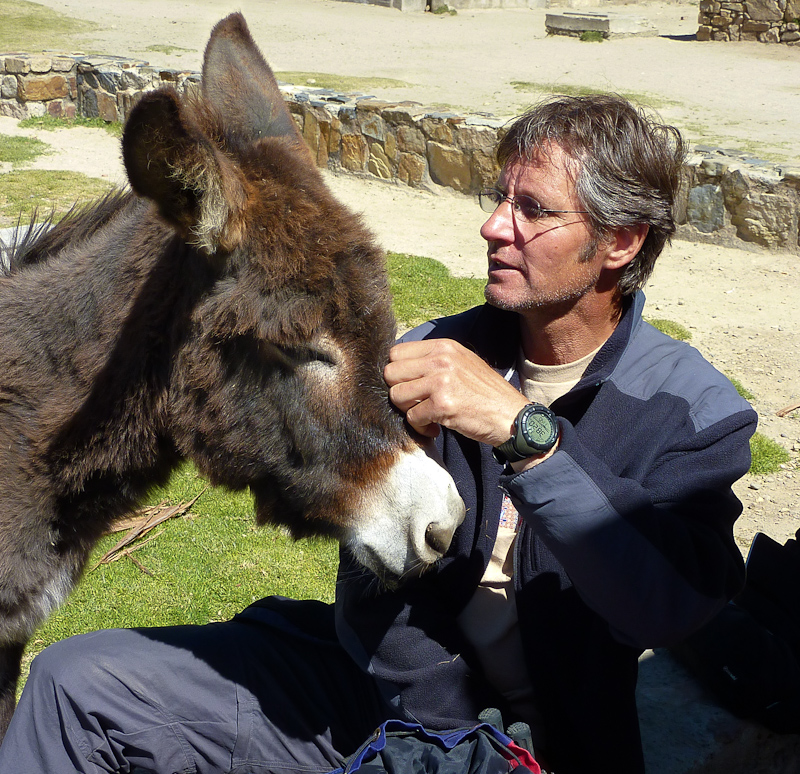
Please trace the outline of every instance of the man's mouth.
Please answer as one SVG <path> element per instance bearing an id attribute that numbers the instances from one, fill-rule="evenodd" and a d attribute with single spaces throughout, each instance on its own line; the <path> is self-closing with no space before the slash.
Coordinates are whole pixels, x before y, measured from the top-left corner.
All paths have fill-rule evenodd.
<path id="1" fill-rule="evenodd" d="M 488 270 L 489 275 L 499 272 L 506 271 L 520 271 L 517 267 L 504 261 L 498 257 L 493 255 L 489 255 Z"/>

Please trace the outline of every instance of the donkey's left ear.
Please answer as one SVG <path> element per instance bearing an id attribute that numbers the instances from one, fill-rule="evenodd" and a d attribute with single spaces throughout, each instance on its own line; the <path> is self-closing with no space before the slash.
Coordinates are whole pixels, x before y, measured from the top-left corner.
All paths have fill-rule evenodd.
<path id="1" fill-rule="evenodd" d="M 240 243 L 246 198 L 243 181 L 239 169 L 212 144 L 182 111 L 176 93 L 164 89 L 147 94 L 136 104 L 126 123 L 122 142 L 123 158 L 130 183 L 135 192 L 154 201 L 158 206 L 160 214 L 175 227 L 186 241 L 199 247 L 209 254 L 214 254 L 219 249 L 230 251 Z"/>
<path id="2" fill-rule="evenodd" d="M 226 131 L 230 131 L 244 139 L 254 141 L 262 137 L 282 137 L 305 146 L 299 131 L 288 109 L 272 72 L 253 40 L 243 16 L 239 13 L 233 13 L 218 23 L 212 31 L 204 56 L 202 75 L 202 91 L 204 100 L 213 107 L 223 121 Z"/>

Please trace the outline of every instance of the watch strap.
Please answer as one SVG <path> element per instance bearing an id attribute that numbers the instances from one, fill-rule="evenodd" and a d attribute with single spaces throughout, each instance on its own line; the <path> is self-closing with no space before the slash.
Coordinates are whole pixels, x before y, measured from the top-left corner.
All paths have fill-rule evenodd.
<path id="1" fill-rule="evenodd" d="M 498 447 L 493 450 L 493 455 L 496 461 L 502 464 L 517 462 L 529 458 L 528 456 L 518 453 L 514 447 L 514 438 L 510 438 Z"/>

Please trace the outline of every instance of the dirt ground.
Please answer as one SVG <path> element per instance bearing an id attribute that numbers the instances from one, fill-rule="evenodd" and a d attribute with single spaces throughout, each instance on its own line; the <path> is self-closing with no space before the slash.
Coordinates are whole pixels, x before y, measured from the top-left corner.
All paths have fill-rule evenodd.
<path id="1" fill-rule="evenodd" d="M 795 162 L 800 153 L 800 48 L 752 43 L 701 43 L 691 40 L 697 26 L 697 6 L 678 3 L 631 5 L 611 10 L 648 17 L 659 29 L 659 37 L 629 38 L 594 44 L 544 36 L 544 10 L 461 11 L 455 16 L 402 13 L 391 9 L 334 0 L 243 0 L 234 7 L 212 0 L 163 3 L 147 0 L 43 0 L 51 8 L 100 23 L 102 29 L 93 35 L 94 51 L 146 58 L 154 65 L 197 69 L 211 25 L 232 10 L 242 10 L 267 58 L 275 69 L 395 78 L 413 85 L 374 92 L 377 96 L 510 115 L 525 107 L 525 95 L 511 87 L 510 81 L 581 85 L 657 96 L 661 115 L 681 128 L 691 141 L 744 149 L 757 156 Z M 737 540 L 745 552 L 755 531 L 763 531 L 782 543 L 800 527 L 800 410 L 779 418 L 778 410 L 800 402 L 800 256 L 759 250 L 740 250 L 676 240 L 661 258 L 647 290 L 647 316 L 671 319 L 691 329 L 693 344 L 722 371 L 737 377 L 754 395 L 762 432 L 790 450 L 791 460 L 777 475 L 745 477 L 735 488 L 745 507 L 737 526 Z M 478 231 L 484 217 L 472 199 L 445 191 L 421 191 L 386 182 L 328 174 L 335 195 L 361 214 L 386 249 L 434 257 L 448 265 L 456 275 L 482 276 L 486 269 L 485 249 Z M 36 167 L 73 170 L 123 183 L 118 141 L 100 130 L 36 132 L 54 151 L 35 163 Z M 190 50 L 169 55 L 143 52 L 148 46 L 169 44 Z M 24 133 L 13 119 L 0 117 L 0 134 Z"/>

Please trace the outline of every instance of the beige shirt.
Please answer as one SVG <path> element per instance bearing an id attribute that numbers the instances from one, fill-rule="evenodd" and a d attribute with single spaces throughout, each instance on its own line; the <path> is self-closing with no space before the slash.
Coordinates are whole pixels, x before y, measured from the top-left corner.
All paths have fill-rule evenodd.
<path id="1" fill-rule="evenodd" d="M 486 676 L 495 688 L 508 700 L 516 719 L 525 720 L 531 727 L 535 745 L 542 746 L 540 713 L 535 704 L 533 689 L 526 667 L 518 625 L 513 580 L 513 551 L 518 525 L 518 515 L 509 498 L 505 494 L 501 511 L 497 537 L 491 558 L 480 584 L 471 600 L 457 619 L 461 629 L 476 651 Z M 529 400 L 548 405 L 569 391 L 581 377 L 599 348 L 580 360 L 566 365 L 542 366 L 526 360 L 520 351 L 518 366 L 522 391 Z"/>

